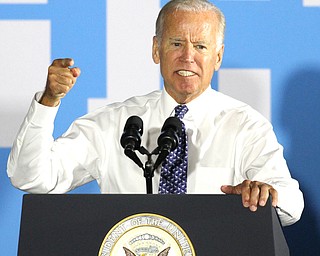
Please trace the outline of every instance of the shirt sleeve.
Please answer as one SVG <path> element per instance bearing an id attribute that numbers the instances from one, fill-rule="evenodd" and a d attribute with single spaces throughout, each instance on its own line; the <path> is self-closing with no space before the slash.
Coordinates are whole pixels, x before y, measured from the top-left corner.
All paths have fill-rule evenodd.
<path id="1" fill-rule="evenodd" d="M 82 167 L 80 162 L 74 156 L 79 155 L 74 151 L 78 146 L 78 139 L 70 145 L 67 138 L 55 141 L 52 135 L 54 128 L 54 122 L 59 106 L 55 107 L 48 107 L 41 104 L 36 101 L 41 97 L 41 93 L 37 93 L 21 126 L 13 145 L 8 159 L 7 170 L 8 175 L 13 185 L 22 190 L 32 193 L 64 193 L 93 179 L 88 171 Z M 59 148 L 59 144 L 67 144 L 66 151 L 60 152 L 54 148 Z"/>
<path id="2" fill-rule="evenodd" d="M 267 122 L 260 122 L 250 125 L 250 131 L 245 134 L 248 134 L 245 139 L 241 157 L 241 170 L 243 179 L 246 179 L 263 182 L 273 186 L 278 191 L 278 204 L 276 208 L 278 215 L 283 226 L 291 225 L 300 219 L 304 206 L 303 194 L 299 188 L 299 183 L 291 177 L 288 167 L 283 155 L 283 147 L 278 142 L 271 125 Z M 255 130 L 253 126 L 258 126 Z"/>

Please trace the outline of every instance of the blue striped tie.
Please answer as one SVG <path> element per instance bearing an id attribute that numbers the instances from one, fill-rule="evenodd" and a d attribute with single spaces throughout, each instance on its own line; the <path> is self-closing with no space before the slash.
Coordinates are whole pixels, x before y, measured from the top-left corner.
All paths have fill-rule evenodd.
<path id="1" fill-rule="evenodd" d="M 181 137 L 179 137 L 179 142 L 177 148 L 169 153 L 162 165 L 159 188 L 159 194 L 185 194 L 187 191 L 187 178 L 188 156 L 188 150 L 187 137 L 184 123 L 182 121 L 182 130 Z M 181 120 L 184 116 L 187 113 L 188 109 L 186 105 L 178 105 L 175 109 L 175 116 Z"/>

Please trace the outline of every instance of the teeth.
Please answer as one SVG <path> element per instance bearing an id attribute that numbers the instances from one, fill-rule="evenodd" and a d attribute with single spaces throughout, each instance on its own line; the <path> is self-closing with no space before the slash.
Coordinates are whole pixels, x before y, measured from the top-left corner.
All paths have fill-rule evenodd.
<path id="1" fill-rule="evenodd" d="M 179 70 L 181 71 L 178 71 L 178 74 L 185 77 L 191 76 L 195 75 L 195 73 L 190 71 L 183 70 Z"/>

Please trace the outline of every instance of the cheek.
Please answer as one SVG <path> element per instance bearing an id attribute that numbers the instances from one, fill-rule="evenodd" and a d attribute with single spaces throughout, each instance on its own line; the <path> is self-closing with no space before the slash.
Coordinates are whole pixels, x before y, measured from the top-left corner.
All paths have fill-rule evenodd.
<path id="1" fill-rule="evenodd" d="M 167 70 L 165 71 L 169 72 L 174 70 L 175 62 L 174 56 L 170 55 L 171 54 L 168 54 L 161 56 L 160 62 L 162 71 L 163 70 Z"/>
<path id="2" fill-rule="evenodd" d="M 203 63 L 202 69 L 203 67 L 204 72 L 210 74 L 214 72 L 216 64 L 216 58 L 208 57 L 204 59 L 202 63 Z"/>

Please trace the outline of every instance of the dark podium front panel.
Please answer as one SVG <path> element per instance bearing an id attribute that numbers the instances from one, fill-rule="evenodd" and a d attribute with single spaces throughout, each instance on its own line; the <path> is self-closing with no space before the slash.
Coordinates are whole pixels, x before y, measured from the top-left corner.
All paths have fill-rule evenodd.
<path id="1" fill-rule="evenodd" d="M 213 256 L 236 255 L 250 255 L 269 256 L 273 255 L 284 256 L 290 254 L 275 210 L 268 201 L 267 206 L 258 208 L 257 212 L 251 212 L 242 206 L 241 196 L 221 195 L 109 195 L 104 194 L 100 195 L 66 194 L 64 195 L 24 195 L 18 252 L 18 256 L 55 256 L 98 255 L 101 246 L 107 234 L 115 225 L 130 216 L 142 213 L 156 214 L 166 217 L 179 225 L 187 235 L 194 247 L 194 254 L 180 254 L 184 255 Z"/>

